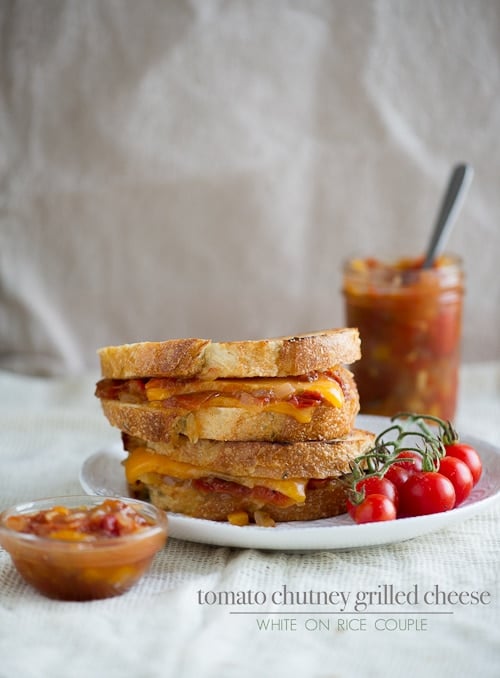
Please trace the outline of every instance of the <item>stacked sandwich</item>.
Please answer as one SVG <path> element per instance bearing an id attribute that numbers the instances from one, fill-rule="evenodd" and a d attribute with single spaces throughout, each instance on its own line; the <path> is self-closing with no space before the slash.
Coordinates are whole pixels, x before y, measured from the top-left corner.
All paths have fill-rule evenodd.
<path id="1" fill-rule="evenodd" d="M 360 402 L 352 374 L 344 366 L 360 358 L 360 342 L 357 330 L 348 328 L 266 340 L 218 343 L 200 339 L 179 339 L 162 342 L 146 342 L 99 349 L 103 379 L 98 382 L 96 394 L 110 423 L 121 430 L 124 447 L 129 455 L 123 464 L 131 494 L 148 499 L 159 508 L 196 517 L 243 525 L 249 522 L 271 526 L 275 521 L 310 520 L 333 516 L 345 511 L 345 475 L 350 471 L 350 462 L 373 444 L 373 434 L 353 428 Z"/>

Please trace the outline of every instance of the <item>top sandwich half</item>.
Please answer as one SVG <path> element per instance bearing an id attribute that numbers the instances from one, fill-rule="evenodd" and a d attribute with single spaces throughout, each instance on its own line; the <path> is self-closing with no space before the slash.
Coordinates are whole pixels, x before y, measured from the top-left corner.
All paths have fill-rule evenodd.
<path id="1" fill-rule="evenodd" d="M 360 341 L 357 329 L 345 328 L 294 336 L 260 340 L 217 343 L 202 339 L 178 339 L 161 342 L 147 342 L 104 348 L 99 351 L 103 378 L 97 385 L 96 393 L 110 422 L 128 434 L 150 440 L 162 441 L 181 433 L 193 441 L 200 438 L 218 440 L 325 440 L 345 435 L 351 428 L 359 407 L 359 398 L 352 374 L 342 366 L 360 359 Z"/>

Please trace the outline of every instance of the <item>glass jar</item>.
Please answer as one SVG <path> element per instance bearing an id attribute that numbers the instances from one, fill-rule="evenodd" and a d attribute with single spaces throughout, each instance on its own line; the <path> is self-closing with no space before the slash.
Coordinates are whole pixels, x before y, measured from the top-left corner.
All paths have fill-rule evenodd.
<path id="1" fill-rule="evenodd" d="M 422 269 L 422 259 L 403 259 L 391 264 L 382 263 L 374 259 L 351 259 L 344 264 L 343 287 L 347 325 L 358 328 L 361 336 L 362 359 L 352 367 L 359 390 L 362 413 L 391 416 L 401 411 L 431 414 L 451 421 L 455 415 L 460 357 L 461 324 L 464 281 L 462 262 L 455 256 L 442 255 L 430 269 Z"/>

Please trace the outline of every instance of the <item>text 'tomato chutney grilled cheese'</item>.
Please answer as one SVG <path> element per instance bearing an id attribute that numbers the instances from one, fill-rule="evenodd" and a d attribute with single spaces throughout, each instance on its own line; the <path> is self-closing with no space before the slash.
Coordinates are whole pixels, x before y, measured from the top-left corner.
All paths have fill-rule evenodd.
<path id="1" fill-rule="evenodd" d="M 243 525 L 253 521 L 267 526 L 277 521 L 310 520 L 333 516 L 345 512 L 345 475 L 350 471 L 350 462 L 373 444 L 373 434 L 353 428 L 360 402 L 353 375 L 343 366 L 360 359 L 360 341 L 357 329 L 347 328 L 255 341 L 221 342 L 191 338 L 108 347 L 99 350 L 103 378 L 97 384 L 96 394 L 110 423 L 120 429 L 128 456 L 124 463 L 129 490 L 163 509 L 200 518 L 230 522 Z"/>

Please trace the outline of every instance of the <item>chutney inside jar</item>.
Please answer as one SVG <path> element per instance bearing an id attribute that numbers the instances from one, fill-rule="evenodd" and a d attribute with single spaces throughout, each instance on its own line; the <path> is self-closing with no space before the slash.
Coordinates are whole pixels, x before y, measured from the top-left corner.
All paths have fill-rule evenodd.
<path id="1" fill-rule="evenodd" d="M 362 359 L 352 367 L 360 395 L 362 413 L 391 416 L 400 411 L 408 411 L 431 414 L 446 419 L 453 419 L 456 407 L 460 358 L 462 303 L 464 290 L 462 262 L 458 257 L 443 254 L 430 269 L 422 268 L 423 258 L 402 259 L 390 265 L 371 258 L 352 259 L 345 264 L 343 274 L 343 287 L 347 325 L 359 328 L 362 345 Z"/>

